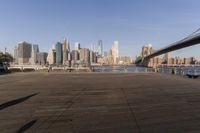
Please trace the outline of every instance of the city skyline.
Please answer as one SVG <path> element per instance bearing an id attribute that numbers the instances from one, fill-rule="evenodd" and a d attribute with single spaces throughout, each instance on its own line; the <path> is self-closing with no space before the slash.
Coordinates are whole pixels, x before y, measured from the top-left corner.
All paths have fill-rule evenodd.
<path id="1" fill-rule="evenodd" d="M 91 48 L 87 48 L 80 46 L 82 45 L 78 42 L 77 41 L 74 45 L 74 49 L 70 49 L 70 44 L 68 38 L 65 37 L 62 41 L 58 41 L 58 42 L 54 44 L 49 48 L 49 52 L 41 52 L 39 46 L 40 45 L 30 43 L 25 41 L 18 42 L 18 44 L 14 47 L 13 54 L 13 60 L 10 64 L 17 65 L 32 65 L 36 66 L 38 65 L 42 66 L 46 66 L 73 67 L 71 68 L 78 67 L 90 67 L 93 65 L 109 65 L 128 64 L 132 64 L 133 62 L 134 61 L 130 58 L 132 57 L 124 56 L 119 56 L 119 45 L 120 45 L 118 41 L 114 41 L 112 46 L 109 51 L 105 52 L 109 54 L 104 55 L 103 50 L 103 44 L 102 40 L 99 40 L 97 45 L 91 45 Z"/>
<path id="2" fill-rule="evenodd" d="M 150 3 L 146 0 L 139 1 L 135 2 L 130 0 L 124 1 L 105 0 L 97 1 L 88 0 L 84 1 L 78 0 L 59 1 L 59 2 L 47 0 L 42 1 L 36 0 L 35 1 L 31 0 L 27 1 L 23 0 L 18 1 L 2 0 L 0 7 L 0 17 L 2 21 L 0 23 L 0 50 L 3 51 L 6 46 L 10 52 L 18 42 L 23 40 L 40 45 L 41 52 L 42 51 L 48 52 L 49 48 L 52 44 L 66 36 L 69 37 L 70 44 L 74 44 L 76 42 L 80 42 L 83 47 L 89 47 L 93 43 L 98 43 L 98 40 L 102 40 L 104 45 L 104 51 L 108 51 L 114 40 L 118 40 L 120 43 L 120 55 L 126 55 L 134 57 L 140 54 L 142 46 L 149 43 L 153 44 L 154 48 L 158 49 L 168 45 L 185 37 L 194 31 L 199 28 L 200 18 L 198 12 L 198 5 L 200 2 L 197 0 L 190 1 L 182 0 L 160 2 L 159 0 L 154 0 L 154 2 Z M 200 47 L 199 45 L 187 48 L 173 53 L 174 56 L 195 56 L 200 57 L 199 51 Z M 173 3 L 179 3 L 179 7 L 178 7 Z"/>

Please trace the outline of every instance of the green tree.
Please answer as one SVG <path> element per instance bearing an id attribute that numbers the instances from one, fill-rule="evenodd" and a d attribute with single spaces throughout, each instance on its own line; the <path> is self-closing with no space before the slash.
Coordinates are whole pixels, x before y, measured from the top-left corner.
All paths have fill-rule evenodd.
<path id="1" fill-rule="evenodd" d="M 7 53 L 4 54 L 3 52 L 0 52 L 0 62 L 8 62 L 8 63 L 13 61 L 13 58 L 11 54 Z"/>

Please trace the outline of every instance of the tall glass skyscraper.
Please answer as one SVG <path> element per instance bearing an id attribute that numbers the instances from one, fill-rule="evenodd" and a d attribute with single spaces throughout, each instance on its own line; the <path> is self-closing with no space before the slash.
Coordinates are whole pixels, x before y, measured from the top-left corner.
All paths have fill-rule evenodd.
<path id="1" fill-rule="evenodd" d="M 63 43 L 57 42 L 55 46 L 56 52 L 56 64 L 61 65 L 63 60 L 62 57 L 63 57 L 62 44 Z"/>
<path id="2" fill-rule="evenodd" d="M 102 58 L 103 54 L 103 44 L 102 40 L 99 40 L 98 43 L 99 51 L 98 49 L 98 53 Z"/>

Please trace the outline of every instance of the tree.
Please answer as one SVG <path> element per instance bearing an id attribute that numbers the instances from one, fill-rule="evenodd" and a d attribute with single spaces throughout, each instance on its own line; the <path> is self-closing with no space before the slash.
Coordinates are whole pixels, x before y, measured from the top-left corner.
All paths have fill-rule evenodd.
<path id="1" fill-rule="evenodd" d="M 13 61 L 13 59 L 12 55 L 6 52 L 5 54 L 2 52 L 0 52 L 0 62 L 8 62 L 8 63 Z"/>

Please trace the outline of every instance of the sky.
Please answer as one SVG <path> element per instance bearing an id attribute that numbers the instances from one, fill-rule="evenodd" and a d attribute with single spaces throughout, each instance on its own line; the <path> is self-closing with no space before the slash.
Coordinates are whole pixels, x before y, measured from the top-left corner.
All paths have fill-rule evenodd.
<path id="1" fill-rule="evenodd" d="M 155 49 L 159 49 L 182 39 L 190 34 L 200 27 L 200 7 L 199 9 L 200 1 L 198 0 L 0 0 L 0 50 L 4 51 L 5 46 L 10 52 L 18 42 L 25 41 L 39 45 L 40 51 L 47 52 L 53 43 L 63 40 L 64 37 L 68 37 L 70 42 L 71 48 L 74 49 L 74 43 L 78 41 L 81 43 L 81 47 L 85 47 L 90 48 L 91 43 L 97 43 L 99 39 L 103 41 L 104 51 L 108 51 L 114 41 L 119 41 L 119 52 L 121 56 L 125 55 L 134 57 L 140 54 L 143 45 L 151 43 Z M 190 47 L 173 52 L 173 56 L 194 56 L 198 58 L 200 57 L 200 45 Z"/>

